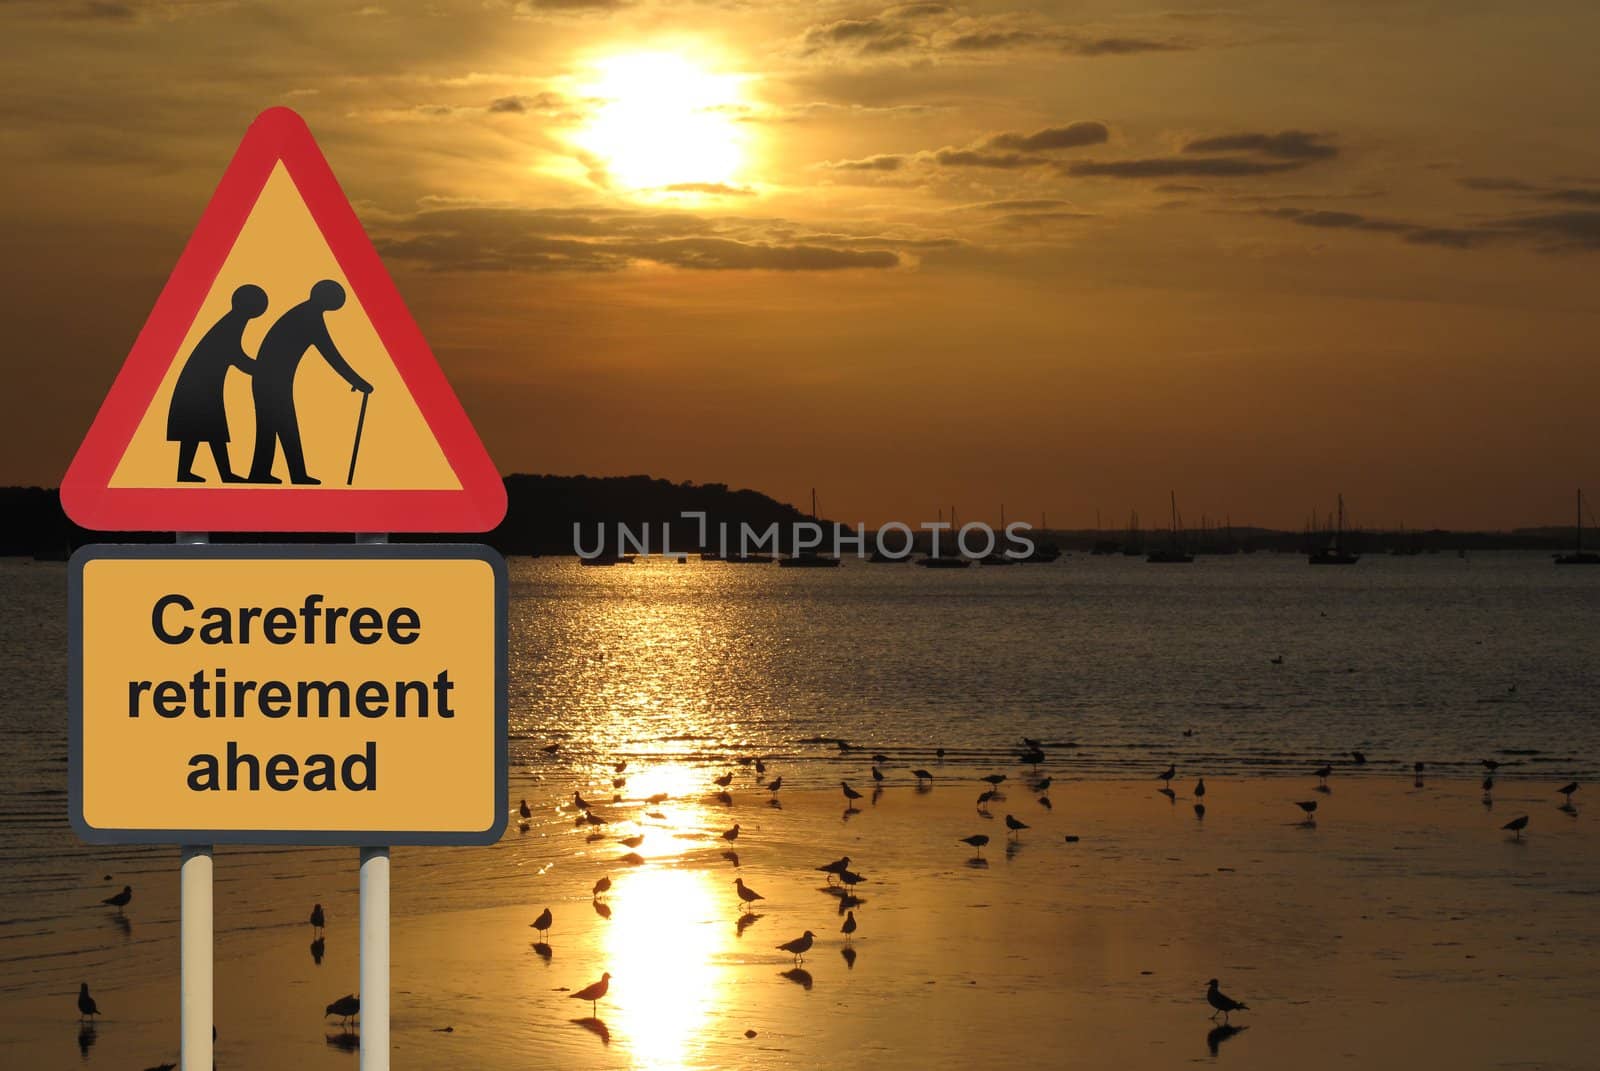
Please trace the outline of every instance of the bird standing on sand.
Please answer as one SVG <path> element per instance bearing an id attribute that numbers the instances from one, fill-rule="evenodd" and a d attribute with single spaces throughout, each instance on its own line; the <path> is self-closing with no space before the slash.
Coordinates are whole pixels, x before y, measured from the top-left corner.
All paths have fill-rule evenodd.
<path id="1" fill-rule="evenodd" d="M 730 843 L 738 839 L 740 831 L 740 825 L 736 822 L 732 827 L 721 834 L 722 838 Z"/>
<path id="2" fill-rule="evenodd" d="M 530 819 L 532 813 L 526 799 L 521 799 L 519 809 L 521 819 Z"/>
<path id="3" fill-rule="evenodd" d="M 860 874 L 846 869 L 839 873 L 840 882 L 845 886 L 851 888 L 867 880 Z"/>
<path id="4" fill-rule="evenodd" d="M 982 849 L 990 842 L 990 837 L 985 834 L 977 834 L 961 839 L 960 842 L 976 848 L 977 856 L 981 858 Z"/>
<path id="5" fill-rule="evenodd" d="M 325 916 L 323 908 L 320 903 L 315 903 L 309 918 L 309 924 L 313 926 L 314 930 L 322 932 L 325 928 Z"/>
<path id="6" fill-rule="evenodd" d="M 793 954 L 797 963 L 803 962 L 803 955 L 810 950 L 814 942 L 814 935 L 812 931 L 806 929 L 801 937 L 777 946 L 777 949 Z"/>
<path id="7" fill-rule="evenodd" d="M 857 928 L 857 923 L 854 917 L 853 910 L 847 912 L 847 916 L 845 921 L 841 928 L 841 932 L 848 943 L 851 939 Z"/>
<path id="8" fill-rule="evenodd" d="M 607 876 L 604 876 L 597 881 L 593 887 L 592 896 L 597 898 L 605 894 L 611 889 L 612 885 L 611 879 Z"/>
<path id="9" fill-rule="evenodd" d="M 1315 813 L 1318 808 L 1317 801 L 1314 800 L 1310 801 L 1297 801 L 1296 804 L 1306 815 L 1306 824 L 1315 824 Z"/>
<path id="10" fill-rule="evenodd" d="M 984 811 L 988 803 L 1000 794 L 996 791 L 991 789 L 981 793 L 977 799 L 976 806 L 978 810 Z"/>
<path id="11" fill-rule="evenodd" d="M 848 803 L 852 804 L 856 801 L 862 798 L 862 794 L 854 789 L 845 781 L 840 782 L 843 795 Z"/>
<path id="12" fill-rule="evenodd" d="M 116 907 L 120 915 L 125 906 L 131 901 L 132 893 L 131 886 L 125 885 L 122 890 L 118 893 L 101 901 L 103 904 Z"/>
<path id="13" fill-rule="evenodd" d="M 712 780 L 718 787 L 726 789 L 730 785 L 733 778 L 732 771 Z"/>
<path id="14" fill-rule="evenodd" d="M 919 784 L 924 782 L 931 783 L 933 779 L 933 775 L 928 771 L 924 769 L 916 769 L 911 771 Z"/>
<path id="15" fill-rule="evenodd" d="M 828 882 L 832 885 L 833 878 L 849 869 L 850 857 L 846 856 L 815 869 L 828 875 Z"/>
<path id="16" fill-rule="evenodd" d="M 764 896 L 749 888 L 744 884 L 742 878 L 736 878 L 734 882 L 738 896 L 741 902 L 741 910 L 754 902 L 765 899 Z"/>
<path id="17" fill-rule="evenodd" d="M 1218 979 L 1214 978 L 1208 981 L 1207 998 L 1208 1003 L 1215 1009 L 1211 1017 L 1213 1020 L 1219 1012 L 1224 1015 L 1226 1021 L 1230 1012 L 1236 1010 L 1249 1010 L 1247 1004 L 1233 999 L 1220 992 L 1218 985 Z"/>
<path id="18" fill-rule="evenodd" d="M 1491 774 L 1497 770 L 1501 764 L 1498 760 L 1482 759 L 1479 761 Z"/>
<path id="19" fill-rule="evenodd" d="M 89 989 L 87 983 L 81 983 L 77 1001 L 78 1008 L 80 1012 L 80 1022 L 84 1017 L 92 1020 L 95 1015 L 99 1014 L 99 1010 L 95 1001 L 89 994 Z"/>
<path id="20" fill-rule="evenodd" d="M 575 807 L 581 810 L 587 811 L 589 806 L 578 791 L 573 792 L 573 802 Z"/>
<path id="21" fill-rule="evenodd" d="M 1502 830 L 1509 831 L 1513 831 L 1517 840 L 1520 841 L 1522 832 L 1529 824 L 1529 815 L 1523 815 L 1513 819 L 1502 826 Z"/>
<path id="22" fill-rule="evenodd" d="M 877 766 L 871 767 L 871 775 L 876 785 L 881 786 L 885 776 L 882 770 Z"/>
<path id="23" fill-rule="evenodd" d="M 595 1015 L 597 1011 L 597 1002 L 608 993 L 610 976 L 608 972 L 604 972 L 600 980 L 576 992 L 569 994 L 570 999 L 586 1000 L 591 1002 L 591 1016 Z"/>
<path id="24" fill-rule="evenodd" d="M 980 779 L 996 788 L 1007 779 L 1005 774 L 989 774 Z"/>
<path id="25" fill-rule="evenodd" d="M 1578 782 L 1574 781 L 1556 790 L 1565 797 L 1566 805 L 1570 807 L 1572 794 L 1576 792 L 1580 786 Z"/>
<path id="26" fill-rule="evenodd" d="M 350 1020 L 359 1015 L 360 1005 L 359 996 L 348 994 L 327 1005 L 324 1016 L 338 1015 L 341 1019 L 341 1025 L 347 1025 Z"/>
<path id="27" fill-rule="evenodd" d="M 771 794 L 775 797 L 782 786 L 783 780 L 782 776 L 779 776 L 765 786 Z"/>
<path id="28" fill-rule="evenodd" d="M 1175 777 L 1176 771 L 1175 764 L 1169 764 L 1168 768 L 1157 776 L 1161 780 L 1166 784 L 1170 786 L 1170 781 Z"/>
<path id="29" fill-rule="evenodd" d="M 1007 813 L 1004 820 L 1007 828 L 1013 837 L 1019 838 L 1020 831 L 1030 828 L 1030 826 Z"/>
<path id="30" fill-rule="evenodd" d="M 550 908 L 546 907 L 531 926 L 540 934 L 541 938 L 546 937 L 553 921 L 553 916 Z"/>
<path id="31" fill-rule="evenodd" d="M 1203 799 L 1206 793 L 1206 787 L 1203 778 L 1198 779 L 1193 792 L 1194 797 L 1198 800 Z"/>
<path id="32" fill-rule="evenodd" d="M 1332 771 L 1331 764 L 1325 764 L 1313 772 L 1318 778 L 1320 783 L 1325 785 L 1328 777 Z"/>

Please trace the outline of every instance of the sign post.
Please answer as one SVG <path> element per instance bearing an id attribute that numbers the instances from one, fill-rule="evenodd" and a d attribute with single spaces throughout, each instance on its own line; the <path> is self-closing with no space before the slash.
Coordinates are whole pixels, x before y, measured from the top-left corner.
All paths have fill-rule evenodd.
<path id="1" fill-rule="evenodd" d="M 360 1068 L 387 1071 L 390 1055 L 390 846 L 493 844 L 505 830 L 507 567 L 492 548 L 467 544 L 396 545 L 371 531 L 484 532 L 501 523 L 506 507 L 503 483 L 301 118 L 275 107 L 252 123 L 60 486 L 64 510 L 85 529 L 179 532 L 174 544 L 85 546 L 74 555 L 69 572 L 69 818 L 89 844 L 162 843 L 180 847 L 181 1054 L 184 1071 L 213 1067 L 213 844 L 347 845 L 360 848 Z M 348 532 L 354 541 L 316 544 L 210 544 L 206 532 Z M 350 391 L 363 394 L 353 446 L 348 421 Z"/>

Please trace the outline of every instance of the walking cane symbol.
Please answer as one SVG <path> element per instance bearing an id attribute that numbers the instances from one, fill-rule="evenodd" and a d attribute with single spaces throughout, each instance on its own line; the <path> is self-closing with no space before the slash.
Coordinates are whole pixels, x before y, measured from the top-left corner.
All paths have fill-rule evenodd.
<path id="1" fill-rule="evenodd" d="M 364 425 L 368 402 L 370 398 L 370 391 L 363 391 L 361 405 L 352 450 L 347 480 L 347 486 L 352 485 L 354 477 Z"/>

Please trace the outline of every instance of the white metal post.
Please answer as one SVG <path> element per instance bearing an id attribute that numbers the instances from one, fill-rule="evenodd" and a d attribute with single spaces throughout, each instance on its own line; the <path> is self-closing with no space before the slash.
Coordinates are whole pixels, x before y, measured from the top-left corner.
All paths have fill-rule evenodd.
<path id="1" fill-rule="evenodd" d="M 359 905 L 360 925 L 360 1071 L 388 1071 L 390 1052 L 390 852 L 388 847 L 366 847 L 360 851 Z"/>
<path id="2" fill-rule="evenodd" d="M 373 846 L 360 849 L 359 905 L 360 925 L 360 1071 L 390 1071 L 390 848 Z M 363 544 L 388 543 L 387 534 L 357 534 L 354 541 Z"/>
<path id="3" fill-rule="evenodd" d="M 213 854 L 211 845 L 191 845 L 181 848 L 180 877 L 180 1051 L 182 1071 L 209 1071 L 213 1066 L 214 978 Z M 180 544 L 204 544 L 210 541 L 207 533 L 177 532 L 174 541 Z"/>
<path id="4" fill-rule="evenodd" d="M 181 1058 L 183 1071 L 208 1071 L 213 1065 L 213 984 L 214 956 L 213 899 L 213 856 L 211 846 L 185 846 L 181 853 L 180 880 L 180 918 Z"/>

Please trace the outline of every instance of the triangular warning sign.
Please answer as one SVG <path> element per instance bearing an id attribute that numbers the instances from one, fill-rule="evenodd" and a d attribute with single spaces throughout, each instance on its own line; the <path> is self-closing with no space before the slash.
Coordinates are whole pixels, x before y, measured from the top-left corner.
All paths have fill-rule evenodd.
<path id="1" fill-rule="evenodd" d="M 86 528 L 105 530 L 263 531 L 486 531 L 501 522 L 507 505 L 501 479 L 301 117 L 286 108 L 273 108 L 253 121 L 63 480 L 60 493 L 67 515 Z"/>

